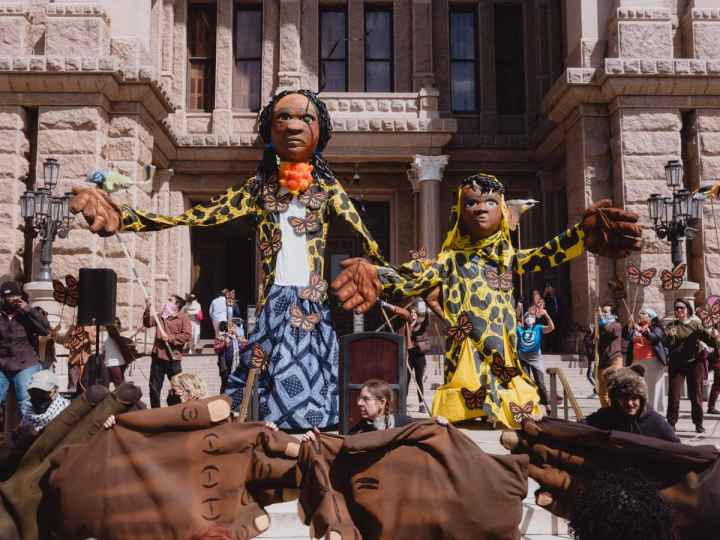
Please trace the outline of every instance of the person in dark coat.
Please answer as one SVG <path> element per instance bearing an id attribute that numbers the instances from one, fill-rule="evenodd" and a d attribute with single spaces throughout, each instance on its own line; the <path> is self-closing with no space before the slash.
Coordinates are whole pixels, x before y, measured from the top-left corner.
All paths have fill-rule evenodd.
<path id="1" fill-rule="evenodd" d="M 616 368 L 606 373 L 606 377 L 611 406 L 606 408 L 602 408 L 588 416 L 584 422 L 597 429 L 623 431 L 661 439 L 673 442 L 681 442 L 665 418 L 653 410 L 647 403 L 648 390 L 644 377 L 645 371 L 642 365 L 634 365 L 628 368 Z"/>
<path id="2" fill-rule="evenodd" d="M 405 426 L 411 423 L 415 420 L 406 415 L 392 413 L 393 407 L 393 393 L 388 382 L 378 379 L 369 379 L 362 386 L 357 403 L 363 419 L 350 429 L 349 434 L 369 432 Z"/>

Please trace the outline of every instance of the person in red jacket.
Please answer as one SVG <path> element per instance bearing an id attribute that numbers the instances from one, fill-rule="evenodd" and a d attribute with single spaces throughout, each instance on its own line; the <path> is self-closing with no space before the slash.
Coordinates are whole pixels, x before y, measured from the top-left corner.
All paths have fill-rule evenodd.
<path id="1" fill-rule="evenodd" d="M 157 330 L 155 340 L 151 354 L 151 366 L 149 388 L 151 407 L 155 408 L 160 407 L 160 394 L 166 375 L 169 381 L 175 375 L 182 372 L 181 362 L 183 349 L 192 340 L 192 331 L 191 322 L 188 316 L 182 309 L 185 302 L 179 295 L 170 295 L 162 311 L 159 315 L 160 325 Z M 151 307 L 148 301 L 144 316 L 144 327 L 156 327 L 156 318 L 150 314 Z"/>

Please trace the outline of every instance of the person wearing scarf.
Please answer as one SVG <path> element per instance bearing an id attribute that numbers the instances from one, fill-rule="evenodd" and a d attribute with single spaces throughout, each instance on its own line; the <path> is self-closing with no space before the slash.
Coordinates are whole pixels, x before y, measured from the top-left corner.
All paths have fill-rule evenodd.
<path id="1" fill-rule="evenodd" d="M 34 437 L 38 436 L 52 420 L 53 420 L 71 403 L 58 392 L 58 386 L 53 373 L 48 370 L 42 370 L 33 374 L 27 389 L 30 396 L 31 406 L 31 411 L 22 418 L 20 429 L 25 430 Z"/>
<path id="2" fill-rule="evenodd" d="M 609 206 L 611 201 L 602 201 L 585 211 L 582 222 L 572 227 L 539 248 L 516 250 L 510 241 L 509 212 L 504 200 L 504 187 L 495 176 L 480 173 L 466 178 L 456 191 L 450 219 L 450 229 L 436 258 L 430 262 L 414 260 L 399 267 L 374 266 L 361 259 L 351 259 L 342 263 L 345 268 L 332 284 L 344 308 L 364 313 L 374 304 L 380 294 L 396 303 L 404 297 L 421 296 L 441 286 L 444 317 L 450 324 L 445 356 L 445 385 L 436 390 L 432 407 L 432 416 L 443 416 L 452 422 L 484 417 L 508 427 L 518 427 L 524 418 L 540 415 L 539 398 L 535 385 L 521 365 L 517 356 L 516 316 L 513 304 L 513 273 L 542 271 L 575 258 L 586 248 L 603 255 L 623 257 L 631 250 L 639 249 L 641 232 L 635 215 Z"/>
<path id="3" fill-rule="evenodd" d="M 667 415 L 668 422 L 674 429 L 679 416 L 679 405 L 683 387 L 687 377 L 688 391 L 688 396 L 691 402 L 691 416 L 697 433 L 706 432 L 703 426 L 702 391 L 704 372 L 703 362 L 699 360 L 699 341 L 703 342 L 711 347 L 715 346 L 720 336 L 717 330 L 704 328 L 701 322 L 697 318 L 692 318 L 693 312 L 692 306 L 685 299 L 679 298 L 674 301 L 674 312 L 675 318 L 665 326 L 665 343 L 668 348 L 669 379 L 670 379 Z"/>
<path id="4" fill-rule="evenodd" d="M 161 326 L 157 328 L 154 345 L 151 354 L 151 364 L 149 386 L 150 401 L 152 409 L 160 407 L 160 396 L 165 377 L 169 380 L 183 371 L 181 362 L 183 351 L 192 338 L 192 329 L 189 317 L 182 309 L 184 305 L 184 299 L 177 295 L 170 295 L 159 316 Z M 156 319 L 152 316 L 150 311 L 151 307 L 149 301 L 143 316 L 143 323 L 146 328 L 156 327 Z"/>
<path id="5" fill-rule="evenodd" d="M 667 352 L 663 341 L 665 337 L 663 329 L 659 322 L 656 311 L 650 308 L 643 308 L 639 311 L 637 324 L 629 320 L 626 336 L 628 342 L 627 355 L 628 365 L 641 364 L 644 368 L 644 376 L 647 386 L 647 398 L 648 404 L 652 409 L 661 414 L 666 414 L 666 397 L 664 377 L 667 364 Z"/>
<path id="6" fill-rule="evenodd" d="M 303 89 L 284 91 L 274 95 L 258 116 L 259 134 L 266 146 L 254 177 L 203 204 L 199 204 L 177 216 L 165 216 L 118 204 L 105 193 L 94 188 L 77 188 L 70 207 L 74 213 L 82 212 L 92 231 L 101 235 L 111 235 L 118 231 L 149 232 L 181 225 L 200 227 L 221 225 L 240 218 L 250 218 L 256 230 L 264 278 L 258 304 L 258 322 L 240 359 L 240 367 L 229 378 L 227 392 L 236 408 L 240 407 L 253 354 L 263 356 L 266 368 L 258 378 L 260 419 L 274 422 L 283 429 L 323 428 L 336 425 L 339 420 L 338 380 L 339 346 L 331 318 L 324 275 L 326 242 L 331 224 L 336 217 L 344 221 L 361 239 L 364 253 L 376 264 L 386 264 L 379 249 L 344 189 L 321 154 L 332 136 L 332 122 L 326 106 L 313 91 Z"/>

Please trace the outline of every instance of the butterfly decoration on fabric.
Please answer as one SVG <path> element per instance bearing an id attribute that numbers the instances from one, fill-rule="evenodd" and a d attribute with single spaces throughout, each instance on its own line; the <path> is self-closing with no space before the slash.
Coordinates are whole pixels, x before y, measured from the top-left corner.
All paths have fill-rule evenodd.
<path id="1" fill-rule="evenodd" d="M 289 217 L 288 221 L 294 232 L 298 235 L 317 231 L 320 227 L 320 221 L 316 213 L 308 212 L 305 218 L 301 218 L 293 216 Z"/>
<path id="2" fill-rule="evenodd" d="M 528 401 L 523 405 L 519 405 L 511 401 L 509 404 L 510 411 L 512 415 L 514 421 L 519 424 L 525 419 L 532 418 L 532 414 L 534 406 L 534 401 Z"/>
<path id="3" fill-rule="evenodd" d="M 453 339 L 456 343 L 460 344 L 461 343 L 472 334 L 473 328 L 473 324 L 467 311 L 463 311 L 457 319 L 457 325 L 451 326 L 448 330 L 448 336 Z"/>
<path id="4" fill-rule="evenodd" d="M 271 257 L 274 253 L 278 252 L 282 248 L 281 234 L 279 229 L 275 229 L 272 234 L 270 240 L 265 240 L 261 241 L 259 247 L 261 254 L 262 258 L 267 258 Z"/>
<path id="5" fill-rule="evenodd" d="M 712 295 L 706 298 L 705 305 L 696 308 L 696 313 L 701 320 L 704 326 L 708 328 L 715 328 L 720 326 L 720 296 Z"/>
<path id="6" fill-rule="evenodd" d="M 490 266 L 486 266 L 483 271 L 489 286 L 494 290 L 510 291 L 513 287 L 512 272 L 509 271 L 499 274 L 495 268 Z"/>
<path id="7" fill-rule="evenodd" d="M 283 195 L 278 195 L 273 192 L 266 192 L 263 197 L 263 206 L 267 211 L 274 212 L 284 212 L 288 210 L 292 196 L 289 192 Z"/>
<path id="8" fill-rule="evenodd" d="M 263 369 L 267 366 L 267 355 L 260 345 L 255 344 L 253 348 L 252 354 L 250 362 L 250 368 Z"/>
<path id="9" fill-rule="evenodd" d="M 627 273 L 628 281 L 633 284 L 645 287 L 649 286 L 657 273 L 657 268 L 649 268 L 645 270 L 640 270 L 635 264 L 629 264 L 627 268 Z"/>
<path id="10" fill-rule="evenodd" d="M 427 251 L 425 247 L 422 247 L 418 250 L 409 250 L 409 253 L 412 260 L 422 260 L 427 258 Z"/>
<path id="11" fill-rule="evenodd" d="M 309 285 L 300 292 L 298 297 L 317 303 L 322 302 L 326 295 L 328 287 L 328 283 L 318 274 L 312 271 L 309 278 Z"/>
<path id="12" fill-rule="evenodd" d="M 491 365 L 491 373 L 500 380 L 502 384 L 506 386 L 514 377 L 520 374 L 520 370 L 516 367 L 506 366 L 504 358 L 499 353 L 494 353 Z"/>
<path id="13" fill-rule="evenodd" d="M 66 275 L 65 278 L 66 285 L 57 279 L 53 279 L 53 296 L 54 300 L 61 304 L 67 305 L 70 307 L 77 307 L 79 300 L 79 281 L 71 275 Z"/>
<path id="14" fill-rule="evenodd" d="M 304 192 L 298 196 L 298 200 L 309 208 L 314 210 L 318 210 L 321 206 L 323 202 L 329 198 L 328 193 L 324 191 L 320 190 L 309 189 Z"/>
<path id="15" fill-rule="evenodd" d="M 675 290 L 680 288 L 684 282 L 684 280 L 686 269 L 686 263 L 681 263 L 675 267 L 672 271 L 666 270 L 662 270 L 660 276 L 663 290 Z"/>
<path id="16" fill-rule="evenodd" d="M 297 304 L 293 304 L 290 308 L 290 323 L 293 328 L 300 329 L 305 332 L 309 332 L 313 331 L 316 325 L 320 322 L 321 318 L 319 314 L 313 313 L 305 315 L 302 310 Z"/>
<path id="17" fill-rule="evenodd" d="M 488 391 L 488 387 L 485 385 L 481 385 L 476 391 L 472 391 L 466 388 L 461 388 L 461 394 L 468 409 L 481 409 L 483 408 Z"/>

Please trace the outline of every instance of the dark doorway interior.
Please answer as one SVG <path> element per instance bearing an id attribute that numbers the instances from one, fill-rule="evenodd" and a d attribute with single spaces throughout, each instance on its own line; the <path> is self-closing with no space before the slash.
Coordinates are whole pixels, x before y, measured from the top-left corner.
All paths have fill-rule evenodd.
<path id="1" fill-rule="evenodd" d="M 205 339 L 213 337 L 212 324 L 208 315 L 209 304 L 225 288 L 234 289 L 242 307 L 243 318 L 245 318 L 247 305 L 255 303 L 255 236 L 251 221 L 244 219 L 240 219 L 215 227 L 191 229 L 192 261 L 192 290 L 198 297 L 205 315 L 201 337 Z"/>
<path id="2" fill-rule="evenodd" d="M 362 241 L 350 226 L 342 218 L 336 218 L 331 224 L 326 248 L 325 261 L 325 279 L 332 281 L 339 271 L 339 261 L 349 257 L 359 257 L 363 255 Z M 380 246 L 381 253 L 388 259 L 390 258 L 390 203 L 386 201 L 353 200 L 362 218 L 364 223 Z M 353 317 L 352 313 L 345 311 L 334 296 L 330 295 L 330 302 L 333 321 L 338 337 L 353 332 Z M 377 304 L 365 316 L 365 331 L 372 331 L 379 327 L 384 321 L 382 314 Z"/>

